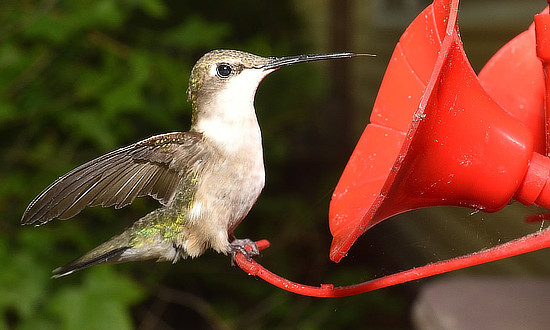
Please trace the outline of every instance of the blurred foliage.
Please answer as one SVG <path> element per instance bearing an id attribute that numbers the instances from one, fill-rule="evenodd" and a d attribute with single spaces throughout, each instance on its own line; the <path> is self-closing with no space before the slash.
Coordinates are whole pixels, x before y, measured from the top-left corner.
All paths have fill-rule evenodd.
<path id="1" fill-rule="evenodd" d="M 210 252 L 195 260 L 184 260 L 176 264 L 148 262 L 96 266 L 58 280 L 49 280 L 51 270 L 87 252 L 158 205 L 146 197 L 122 210 L 89 208 L 70 221 L 55 221 L 41 228 L 19 227 L 19 220 L 27 204 L 53 180 L 78 165 L 114 149 L 156 134 L 189 129 L 190 109 L 185 96 L 190 68 L 203 53 L 216 48 L 235 48 L 266 56 L 343 50 L 319 47 L 319 40 L 330 33 L 321 5 L 292 1 L 262 2 L 250 0 L 233 1 L 121 0 L 0 1 L 0 147 L 0 215 L 0 329 L 178 329 L 182 328 L 249 329 L 276 329 L 409 328 L 408 309 L 416 288 L 414 283 L 347 298 L 317 299 L 288 294 L 229 266 L 229 258 Z M 404 214 L 374 227 L 339 265 L 332 265 L 327 256 L 330 243 L 326 217 L 330 195 L 354 142 L 342 140 L 354 128 L 342 127 L 341 122 L 362 128 L 392 50 L 400 34 L 416 13 L 410 10 L 411 1 L 377 2 L 379 9 L 372 19 L 381 26 L 374 34 L 359 26 L 355 28 L 366 48 L 345 50 L 377 53 L 379 57 L 342 63 L 368 62 L 360 75 L 361 85 L 355 96 L 365 102 L 356 114 L 346 109 L 333 93 L 335 70 L 328 70 L 329 62 L 284 68 L 262 82 L 255 101 L 262 130 L 268 183 L 257 204 L 236 231 L 237 237 L 267 238 L 273 243 L 260 261 L 275 271 L 299 282 L 349 284 L 488 246 L 518 236 L 508 225 L 524 216 L 514 207 L 493 216 L 439 208 Z M 478 68 L 509 39 L 527 26 L 533 16 L 518 17 L 515 3 L 509 7 L 519 22 L 491 29 L 461 23 L 465 46 Z M 537 261 L 540 273 L 547 274 L 547 263 Z M 523 274 L 528 267 L 519 262 L 514 271 Z M 354 13 L 358 16 L 372 14 L 367 10 Z M 423 6 L 431 1 L 419 1 L 415 6 Z M 461 15 L 469 12 L 465 1 Z M 471 12 L 483 15 L 477 6 Z M 301 8 L 301 17 L 294 6 Z"/>
<path id="2" fill-rule="evenodd" d="M 389 291 L 339 300 L 318 300 L 289 294 L 256 280 L 229 266 L 229 258 L 209 253 L 197 260 L 188 260 L 175 264 L 147 262 L 110 266 L 97 266 L 59 280 L 49 280 L 51 269 L 83 254 L 156 206 L 151 200 L 142 200 L 123 210 L 93 208 L 66 222 L 55 221 L 41 228 L 19 228 L 19 219 L 28 202 L 57 177 L 78 165 L 118 147 L 164 132 L 188 130 L 191 110 L 186 100 L 187 81 L 191 65 L 205 52 L 214 48 L 237 48 L 264 55 L 283 55 L 305 52 L 309 45 L 296 34 L 300 24 L 288 2 L 260 3 L 256 1 L 220 2 L 209 0 L 194 2 L 148 0 L 45 0 L 41 1 L 4 1 L 0 3 L 0 119 L 2 160 L 0 167 L 0 329 L 77 329 L 266 328 L 340 328 L 368 322 L 375 327 L 385 324 L 403 325 L 405 303 Z M 318 67 L 297 66 L 276 78 L 266 79 L 258 93 L 257 106 L 265 141 L 268 185 L 257 206 L 239 229 L 237 235 L 272 239 L 276 244 L 266 259 L 279 270 L 299 280 L 318 282 L 328 269 L 327 247 L 329 240 L 325 217 L 330 191 L 340 168 L 332 168 L 328 149 L 310 136 L 326 135 L 315 123 L 321 119 L 322 96 L 328 85 Z M 343 277 L 336 280 L 349 282 L 365 276 L 368 270 L 350 267 L 337 270 Z"/>

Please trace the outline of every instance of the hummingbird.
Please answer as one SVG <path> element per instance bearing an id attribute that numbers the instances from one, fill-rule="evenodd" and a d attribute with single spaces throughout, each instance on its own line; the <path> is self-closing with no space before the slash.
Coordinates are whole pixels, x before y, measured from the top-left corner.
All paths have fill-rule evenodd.
<path id="1" fill-rule="evenodd" d="M 29 204 L 22 217 L 21 224 L 40 226 L 56 218 L 64 220 L 74 217 L 86 207 L 96 206 L 122 208 L 132 203 L 136 197 L 150 196 L 162 205 L 139 219 L 120 234 L 113 237 L 76 260 L 53 270 L 54 279 L 97 264 L 118 263 L 150 259 L 175 262 L 182 258 L 197 257 L 210 248 L 223 254 L 242 252 L 249 258 L 259 253 L 250 239 L 235 239 L 233 231 L 248 213 L 258 198 L 265 184 L 265 174 L 261 134 L 254 106 L 255 91 L 264 77 L 281 67 L 309 61 L 348 58 L 359 55 L 349 52 L 276 57 L 263 57 L 236 50 L 213 50 L 202 56 L 192 68 L 187 95 L 192 108 L 190 131 L 157 135 L 108 153 L 78 167 L 54 181 Z M 253 247 L 252 251 L 244 250 L 245 244 Z"/>

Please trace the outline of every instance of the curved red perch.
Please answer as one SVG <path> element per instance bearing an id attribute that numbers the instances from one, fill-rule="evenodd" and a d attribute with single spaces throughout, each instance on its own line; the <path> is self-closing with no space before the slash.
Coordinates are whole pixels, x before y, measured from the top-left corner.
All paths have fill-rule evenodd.
<path id="1" fill-rule="evenodd" d="M 247 260 L 243 254 L 238 253 L 235 258 L 237 265 L 244 271 L 250 275 L 257 276 L 271 284 L 287 291 L 302 295 L 314 297 L 341 297 L 354 295 L 371 291 L 451 271 L 481 264 L 530 252 L 550 246 L 550 228 L 543 230 L 503 244 L 467 255 L 437 262 L 353 285 L 347 286 L 335 286 L 331 284 L 322 284 L 318 287 L 306 285 L 294 282 L 273 273 L 268 270 L 254 260 Z M 255 242 L 260 250 L 266 249 L 269 245 L 267 239 Z"/>

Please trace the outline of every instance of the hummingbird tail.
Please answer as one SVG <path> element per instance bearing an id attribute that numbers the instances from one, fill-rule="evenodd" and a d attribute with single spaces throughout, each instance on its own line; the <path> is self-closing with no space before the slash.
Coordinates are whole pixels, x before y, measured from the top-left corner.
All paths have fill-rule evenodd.
<path id="1" fill-rule="evenodd" d="M 70 274 L 76 271 L 95 265 L 103 263 L 108 263 L 119 259 L 122 254 L 131 247 L 127 246 L 119 247 L 109 250 L 104 253 L 90 256 L 90 253 L 83 256 L 63 266 L 57 268 L 53 270 L 52 278 L 57 278 L 65 276 Z"/>

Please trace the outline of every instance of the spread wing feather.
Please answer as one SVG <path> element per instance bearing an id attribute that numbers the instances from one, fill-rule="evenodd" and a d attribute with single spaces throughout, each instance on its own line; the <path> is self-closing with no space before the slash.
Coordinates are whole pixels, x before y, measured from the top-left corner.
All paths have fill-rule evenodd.
<path id="1" fill-rule="evenodd" d="M 196 132 L 178 132 L 159 135 L 116 150 L 95 159 L 78 167 L 55 181 L 33 200 L 25 211 L 21 220 L 22 224 L 43 224 L 55 218 L 66 219 L 73 217 L 87 206 L 97 206 L 121 208 L 132 203 L 135 198 L 149 195 L 165 205 L 170 203 L 176 191 L 181 178 L 197 163 L 204 159 L 209 151 L 205 144 L 201 134 Z"/>

